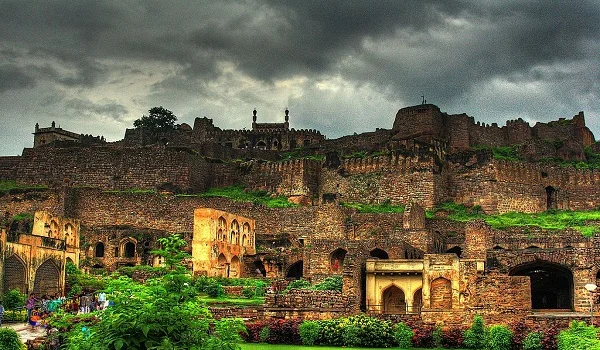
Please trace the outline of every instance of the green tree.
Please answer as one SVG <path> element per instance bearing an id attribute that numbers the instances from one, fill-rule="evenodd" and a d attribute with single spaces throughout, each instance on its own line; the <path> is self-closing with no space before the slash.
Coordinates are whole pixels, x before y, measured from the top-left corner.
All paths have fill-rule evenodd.
<path id="1" fill-rule="evenodd" d="M 464 344 L 467 348 L 472 349 L 481 349 L 485 347 L 486 341 L 486 331 L 484 321 L 481 315 L 476 315 L 469 329 L 464 332 Z"/>
<path id="2" fill-rule="evenodd" d="M 144 115 L 140 118 L 134 121 L 134 128 L 143 128 L 148 129 L 154 131 L 162 131 L 171 130 L 175 128 L 175 123 L 177 119 L 173 112 L 160 106 L 161 107 L 154 107 L 149 110 L 149 116 Z"/>
<path id="3" fill-rule="evenodd" d="M 151 251 L 151 253 L 158 256 L 163 257 L 165 265 L 169 270 L 185 270 L 186 268 L 183 263 L 183 260 L 190 257 L 190 255 L 182 250 L 188 244 L 180 235 L 176 234 L 172 234 L 167 237 L 159 238 L 158 241 L 161 245 L 161 249 Z"/>

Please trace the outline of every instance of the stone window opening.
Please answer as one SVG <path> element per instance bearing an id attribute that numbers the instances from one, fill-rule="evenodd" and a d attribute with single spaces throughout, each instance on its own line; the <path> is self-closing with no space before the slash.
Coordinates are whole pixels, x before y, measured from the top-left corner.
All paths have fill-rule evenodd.
<path id="1" fill-rule="evenodd" d="M 286 278 L 295 279 L 299 279 L 303 277 L 303 262 L 304 261 L 300 260 L 290 265 L 288 269 L 286 274 Z"/>
<path id="2" fill-rule="evenodd" d="M 463 252 L 462 248 L 458 246 L 455 246 L 450 249 L 447 250 L 446 253 L 452 253 L 456 254 L 457 257 L 460 258 L 462 257 L 462 252 Z"/>
<path id="3" fill-rule="evenodd" d="M 254 260 L 255 275 L 258 277 L 266 277 L 266 270 L 262 261 L 258 260 L 256 260 L 255 262 Z"/>
<path id="4" fill-rule="evenodd" d="M 413 299 L 413 303 L 408 309 L 409 312 L 414 313 L 420 313 L 422 306 L 423 302 L 422 301 L 422 288 L 420 288 L 414 292 Z"/>
<path id="5" fill-rule="evenodd" d="M 135 255 L 135 244 L 132 242 L 127 242 L 124 247 L 125 252 L 124 256 L 127 258 L 133 258 Z"/>
<path id="6" fill-rule="evenodd" d="M 573 300 L 574 290 L 573 275 L 570 269 L 561 265 L 545 261 L 540 260 L 529 263 L 526 263 L 512 268 L 509 272 L 509 276 L 529 276 L 531 283 L 531 295 L 532 309 L 536 310 L 543 309 L 550 309 L 568 311 L 573 310 Z"/>
<path id="7" fill-rule="evenodd" d="M 231 257 L 231 262 L 229 266 L 228 273 L 227 277 L 240 277 L 240 259 L 236 256 Z"/>
<path id="8" fill-rule="evenodd" d="M 377 248 L 371 250 L 369 254 L 371 258 L 385 259 L 389 259 L 389 256 L 387 252 L 381 249 Z"/>
<path id="9" fill-rule="evenodd" d="M 52 220 L 50 226 L 50 232 L 49 237 L 58 239 L 59 237 L 59 227 L 58 223 L 54 220 Z"/>
<path id="10" fill-rule="evenodd" d="M 343 270 L 343 266 L 345 258 L 345 257 L 347 253 L 346 249 L 338 248 L 330 254 L 330 270 L 333 272 L 340 272 Z"/>
<path id="11" fill-rule="evenodd" d="M 506 248 L 501 247 L 503 246 L 497 245 L 493 247 L 493 250 L 503 250 Z"/>
<path id="12" fill-rule="evenodd" d="M 103 258 L 104 256 L 104 245 L 102 242 L 98 242 L 95 246 L 95 252 L 94 256 L 98 258 Z"/>

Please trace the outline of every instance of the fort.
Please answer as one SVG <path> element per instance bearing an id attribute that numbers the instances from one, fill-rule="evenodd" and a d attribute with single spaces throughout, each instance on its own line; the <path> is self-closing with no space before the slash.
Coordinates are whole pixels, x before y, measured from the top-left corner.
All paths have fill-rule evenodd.
<path id="1" fill-rule="evenodd" d="M 282 296 L 268 295 L 261 317 L 298 317 L 315 318 L 363 312 L 384 317 L 415 318 L 424 323 L 468 324 L 476 313 L 495 323 L 538 317 L 545 310 L 565 317 L 589 315 L 590 299 L 584 284 L 600 283 L 599 220 L 586 222 L 595 234 L 585 235 L 573 228 L 556 230 L 521 226 L 495 228 L 481 220 L 455 221 L 439 206 L 451 202 L 490 215 L 513 212 L 540 213 L 550 210 L 587 211 L 600 207 L 600 170 L 587 164 L 600 153 L 600 145 L 585 124 L 583 111 L 571 118 L 531 126 L 521 119 L 507 122 L 505 126 L 485 125 L 464 114 L 449 115 L 430 103 L 400 109 L 388 128 L 329 140 L 318 131 L 291 129 L 288 109 L 282 123 L 258 123 L 255 109 L 250 130 L 220 130 L 209 118 L 196 118 L 193 127 L 183 124 L 164 132 L 128 128 L 122 141 L 107 142 L 101 137 L 75 134 L 57 127 L 35 128 L 33 148 L 24 149 L 21 156 L 0 157 L 0 180 L 13 181 L 19 187 L 3 192 L 0 201 L 3 210 L 1 292 L 17 287 L 23 291 L 60 291 L 64 286 L 64 265 L 68 258 L 84 269 L 104 268 L 112 271 L 120 266 L 161 263 L 150 252 L 157 247 L 157 239 L 176 232 L 188 241 L 193 274 L 232 277 L 254 276 L 284 279 L 306 278 L 314 283 L 336 274 L 344 279 L 342 294 L 300 291 Z M 198 195 L 210 189 L 236 186 L 286 198 L 297 205 L 274 209 L 259 203 Z M 403 212 L 364 213 L 347 204 L 405 207 Z M 51 270 L 43 282 L 35 277 Z"/>

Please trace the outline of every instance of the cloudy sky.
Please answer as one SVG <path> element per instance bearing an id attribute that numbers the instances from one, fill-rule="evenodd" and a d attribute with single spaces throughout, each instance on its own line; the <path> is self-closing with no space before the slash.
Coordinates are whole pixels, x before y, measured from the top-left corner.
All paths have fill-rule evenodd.
<path id="1" fill-rule="evenodd" d="M 447 113 L 466 113 L 483 122 L 504 125 L 506 120 L 520 117 L 533 123 L 567 117 L 584 110 L 588 127 L 600 138 L 600 1 L 551 0 L 395 1 L 308 0 L 186 1 L 140 0 L 90 1 L 84 0 L 54 1 L 0 0 L 0 130 L 0 155 L 19 155 L 24 147 L 32 147 L 34 125 L 49 126 L 52 121 L 73 132 L 105 136 L 110 141 L 122 140 L 125 129 L 154 106 L 163 106 L 173 111 L 181 122 L 192 124 L 195 117 L 210 117 L 218 127 L 226 129 L 250 128 L 253 108 L 258 110 L 258 122 L 282 121 L 285 108 L 289 107 L 291 127 L 318 129 L 329 138 L 391 127 L 398 108 L 421 103 L 421 95 Z"/>

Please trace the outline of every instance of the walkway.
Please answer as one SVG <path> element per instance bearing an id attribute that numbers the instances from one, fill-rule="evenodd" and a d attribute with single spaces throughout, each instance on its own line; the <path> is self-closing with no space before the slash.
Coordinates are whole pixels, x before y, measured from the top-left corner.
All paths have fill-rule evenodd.
<path id="1" fill-rule="evenodd" d="M 38 337 L 46 335 L 46 329 L 42 327 L 36 327 L 32 330 L 30 325 L 26 325 L 23 323 L 11 323 L 9 324 L 3 324 L 2 327 L 8 327 L 14 329 L 20 336 L 23 343 L 24 343 L 28 340 L 37 338 Z"/>

